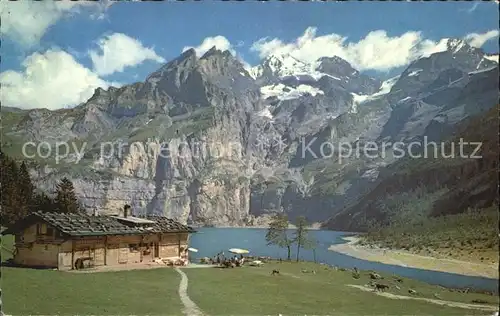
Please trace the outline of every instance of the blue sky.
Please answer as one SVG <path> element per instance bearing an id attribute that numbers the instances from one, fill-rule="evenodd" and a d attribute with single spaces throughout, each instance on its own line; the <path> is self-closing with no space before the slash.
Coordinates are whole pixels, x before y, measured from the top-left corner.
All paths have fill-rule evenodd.
<path id="1" fill-rule="evenodd" d="M 119 85 L 141 80 L 163 63 L 176 57 L 187 47 L 195 47 L 200 55 L 213 44 L 222 49 L 229 49 L 246 64 L 254 65 L 267 55 L 277 53 L 288 53 L 303 60 L 335 54 L 346 59 L 358 69 L 382 76 L 392 70 L 401 68 L 423 53 L 430 53 L 438 49 L 440 39 L 449 37 L 464 38 L 470 43 L 490 53 L 498 53 L 498 3 L 466 2 L 291 2 L 227 2 L 211 1 L 189 2 L 136 2 L 64 3 L 44 1 L 40 3 L 2 3 L 2 64 L 0 80 L 13 96 L 3 100 L 7 106 L 58 108 L 84 101 L 97 85 Z M 66 96 L 53 96 L 69 79 L 78 87 L 70 88 Z"/>

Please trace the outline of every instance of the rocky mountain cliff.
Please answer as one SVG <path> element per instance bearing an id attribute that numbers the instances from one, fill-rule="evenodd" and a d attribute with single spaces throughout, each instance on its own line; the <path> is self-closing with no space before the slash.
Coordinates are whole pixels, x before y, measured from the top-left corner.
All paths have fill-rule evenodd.
<path id="1" fill-rule="evenodd" d="M 89 211 L 116 213 L 125 202 L 131 204 L 136 214 L 164 214 L 180 221 L 203 225 L 257 225 L 270 213 L 284 211 L 291 217 L 306 215 L 310 221 L 323 221 L 365 195 L 375 186 L 381 173 L 397 160 L 391 150 L 374 158 L 363 154 L 346 157 L 338 145 L 362 146 L 368 142 L 379 144 L 389 141 L 412 142 L 427 134 L 438 140 L 450 134 L 456 124 L 494 106 L 498 99 L 498 64 L 481 51 L 457 40 L 449 40 L 447 50 L 416 60 L 399 76 L 383 82 L 360 73 L 346 61 L 336 57 L 324 57 L 309 65 L 290 56 L 271 56 L 254 68 L 247 69 L 229 53 L 213 48 L 199 58 L 192 49 L 187 51 L 152 74 L 144 81 L 119 88 L 98 89 L 87 102 L 74 108 L 51 111 L 42 109 L 26 111 L 2 108 L 2 150 L 21 159 L 22 143 L 30 141 L 36 144 L 45 143 L 40 148 L 46 159 L 33 155 L 33 177 L 50 193 L 55 182 L 63 176 L 71 178 L 80 197 Z M 69 143 L 68 155 L 59 161 L 55 159 L 56 148 L 64 154 Z M 31 144 L 26 153 L 34 154 Z"/>
<path id="2" fill-rule="evenodd" d="M 379 177 L 377 186 L 368 194 L 348 207 L 337 213 L 324 223 L 324 227 L 335 230 L 358 231 L 368 230 L 373 225 L 388 226 L 392 224 L 406 224 L 426 218 L 463 213 L 469 210 L 479 212 L 484 209 L 498 204 L 498 152 L 499 148 L 498 137 L 498 109 L 496 107 L 480 115 L 462 122 L 456 129 L 454 134 L 446 142 L 445 152 L 447 157 L 410 159 L 401 159 L 386 169 L 383 175 Z M 463 146 L 462 153 L 469 158 L 451 157 L 453 152 L 460 156 L 460 139 L 472 145 Z M 475 144 L 479 141 L 481 145 Z"/>

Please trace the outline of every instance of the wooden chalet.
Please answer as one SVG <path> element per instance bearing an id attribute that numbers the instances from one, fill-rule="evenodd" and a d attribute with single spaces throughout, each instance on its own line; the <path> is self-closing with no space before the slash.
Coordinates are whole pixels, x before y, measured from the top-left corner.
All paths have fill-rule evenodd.
<path id="1" fill-rule="evenodd" d="M 171 219 L 161 216 L 148 216 L 144 218 L 128 216 L 128 209 L 126 205 L 122 216 L 106 216 L 102 215 L 92 216 L 84 214 L 74 214 L 35 212 L 20 220 L 3 231 L 2 235 L 15 235 L 14 264 L 26 266 L 56 268 L 60 270 L 79 269 L 85 266 L 107 266 L 151 262 L 158 258 L 187 259 L 189 235 L 195 231 L 191 228 Z"/>

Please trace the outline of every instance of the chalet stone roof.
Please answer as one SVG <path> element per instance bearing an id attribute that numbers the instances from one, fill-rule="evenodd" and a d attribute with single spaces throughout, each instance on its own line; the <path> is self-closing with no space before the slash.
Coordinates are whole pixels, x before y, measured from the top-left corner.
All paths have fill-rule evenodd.
<path id="1" fill-rule="evenodd" d="M 162 216 L 146 216 L 147 219 L 155 222 L 147 225 L 139 225 L 129 222 L 125 222 L 115 217 L 102 215 L 96 216 L 92 216 L 84 214 L 51 213 L 38 211 L 31 214 L 13 225 L 2 232 L 3 235 L 7 234 L 11 234 L 36 221 L 41 220 L 46 222 L 63 233 L 72 236 L 96 236 L 111 235 L 134 234 L 162 233 L 177 232 L 195 232 L 192 228 L 176 221 Z"/>
<path id="2" fill-rule="evenodd" d="M 194 232 L 194 230 L 190 227 L 186 225 L 184 225 L 172 219 L 162 216 L 154 215 L 150 215 L 145 217 L 147 218 L 147 219 L 155 222 L 156 223 L 152 225 L 154 231 L 160 232 L 167 231 L 177 231 L 181 232 L 185 231 Z"/>

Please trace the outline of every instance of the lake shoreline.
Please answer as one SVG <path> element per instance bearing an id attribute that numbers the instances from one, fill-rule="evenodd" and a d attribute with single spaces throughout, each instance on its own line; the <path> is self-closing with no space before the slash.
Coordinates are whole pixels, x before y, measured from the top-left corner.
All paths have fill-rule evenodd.
<path id="1" fill-rule="evenodd" d="M 359 259 L 404 267 L 421 269 L 440 272 L 445 272 L 467 276 L 482 277 L 493 279 L 498 279 L 499 274 L 497 265 L 482 264 L 452 259 L 443 259 L 415 254 L 402 250 L 385 249 L 376 247 L 372 247 L 359 245 L 360 236 L 349 236 L 341 238 L 348 242 L 347 243 L 331 245 L 328 250 L 333 251 Z"/>
<path id="2" fill-rule="evenodd" d="M 203 228 L 220 228 L 224 229 L 228 228 L 233 229 L 268 229 L 270 225 L 255 225 L 251 226 L 189 226 L 196 229 Z M 321 227 L 320 227 L 316 225 L 312 225 L 314 226 L 309 226 L 308 225 L 307 230 L 314 230 L 314 231 L 318 230 L 322 230 Z M 290 224 L 287 229 L 296 229 L 295 225 Z"/>
<path id="3" fill-rule="evenodd" d="M 361 259 L 329 250 L 329 246 L 336 243 L 344 243 L 343 238 L 347 236 L 359 236 L 364 234 L 357 232 L 339 232 L 328 230 L 312 230 L 308 233 L 319 243 L 315 252 L 308 249 L 300 251 L 300 261 L 315 261 L 340 268 L 351 269 L 356 266 L 360 271 L 378 271 L 382 273 L 388 273 L 421 281 L 426 283 L 440 285 L 447 288 L 460 289 L 471 288 L 483 291 L 498 292 L 498 281 L 490 278 L 454 274 L 450 271 L 443 272 L 399 266 L 394 264 L 386 264 L 379 262 Z M 192 260 L 197 260 L 203 257 L 212 257 L 219 252 L 226 251 L 231 248 L 249 249 L 251 255 L 265 257 L 279 258 L 286 259 L 288 250 L 274 245 L 269 245 L 265 238 L 266 230 L 257 228 L 235 229 L 234 227 L 225 229 L 205 227 L 199 229 L 199 234 L 192 234 L 190 241 L 190 246 L 200 251 L 190 255 Z M 291 248 L 291 258 L 296 258 L 297 250 L 297 246 Z"/>

